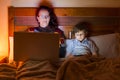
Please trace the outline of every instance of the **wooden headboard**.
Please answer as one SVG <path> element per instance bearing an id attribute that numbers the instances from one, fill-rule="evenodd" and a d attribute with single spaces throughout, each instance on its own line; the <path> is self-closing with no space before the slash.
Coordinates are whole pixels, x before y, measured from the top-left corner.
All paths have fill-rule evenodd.
<path id="1" fill-rule="evenodd" d="M 72 29 L 73 26 L 74 28 L 74 25 L 81 21 L 84 21 L 90 23 L 91 25 L 90 27 L 91 35 L 97 35 L 108 34 L 116 32 L 118 32 L 120 25 L 119 27 L 120 15 L 119 16 L 120 9 L 118 8 L 90 8 L 84 7 L 82 8 L 78 7 L 72 8 L 74 7 L 60 7 L 62 8 L 55 7 L 54 10 L 56 15 L 57 15 L 59 23 L 59 27 L 63 30 L 66 36 L 68 36 L 68 32 Z M 34 7 L 9 7 L 8 12 L 9 12 L 8 16 L 9 14 L 9 36 L 13 36 L 14 31 L 23 31 L 29 27 L 32 27 L 37 26 L 37 21 L 36 23 L 35 16 L 36 8 Z"/>

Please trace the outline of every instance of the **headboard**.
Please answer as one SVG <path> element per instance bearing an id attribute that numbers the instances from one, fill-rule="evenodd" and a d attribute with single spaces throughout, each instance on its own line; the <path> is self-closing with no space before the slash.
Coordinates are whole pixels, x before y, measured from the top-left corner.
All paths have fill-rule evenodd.
<path id="1" fill-rule="evenodd" d="M 72 27 L 74 27 L 74 25 L 81 21 L 83 21 L 87 22 L 91 24 L 90 27 L 91 35 L 95 35 L 108 34 L 116 32 L 118 32 L 119 26 L 119 22 L 120 18 L 119 15 L 119 11 L 120 9 L 118 8 L 96 8 L 80 7 L 55 7 L 54 10 L 56 15 L 57 15 L 59 23 L 59 27 L 63 30 L 66 36 L 68 37 L 68 32 L 71 31 Z M 13 36 L 14 31 L 23 31 L 29 27 L 33 27 L 37 26 L 37 23 L 35 19 L 35 13 L 37 8 L 35 7 L 9 7 L 8 12 L 9 12 L 8 16 L 9 14 L 9 36 Z"/>

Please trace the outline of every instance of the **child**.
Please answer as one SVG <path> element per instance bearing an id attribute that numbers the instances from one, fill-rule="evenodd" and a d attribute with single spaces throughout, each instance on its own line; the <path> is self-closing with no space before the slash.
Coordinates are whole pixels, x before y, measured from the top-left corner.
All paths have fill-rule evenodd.
<path id="1" fill-rule="evenodd" d="M 75 39 L 68 40 L 68 43 L 66 40 L 66 57 L 80 56 L 83 55 L 95 55 L 96 57 L 97 53 L 97 48 L 93 42 L 87 38 L 88 30 L 88 28 L 86 27 L 88 27 L 86 23 L 82 22 L 81 22 L 76 25 L 75 26 L 73 29 L 73 32 Z"/>

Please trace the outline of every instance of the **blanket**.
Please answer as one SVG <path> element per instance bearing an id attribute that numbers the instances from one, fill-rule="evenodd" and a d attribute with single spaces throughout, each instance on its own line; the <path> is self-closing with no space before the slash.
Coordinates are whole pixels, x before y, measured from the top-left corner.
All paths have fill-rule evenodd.
<path id="1" fill-rule="evenodd" d="M 15 75 L 16 77 L 16 67 L 10 64 L 5 63 L 1 63 L 0 66 L 0 80 L 16 80 Z"/>
<path id="2" fill-rule="evenodd" d="M 71 58 L 64 61 L 61 65 L 57 72 L 56 79 L 57 80 L 120 80 L 120 60 L 119 56 L 118 58 L 112 58 L 106 59 L 102 57 L 91 57 L 81 56 L 79 57 Z"/>
<path id="3" fill-rule="evenodd" d="M 0 65 L 0 80 L 120 80 L 120 57 L 116 58 L 111 58 L 107 59 L 102 57 L 93 57 L 79 56 L 81 57 L 70 58 L 63 61 L 58 62 L 57 65 L 55 62 L 54 64 L 46 60 L 45 61 L 41 61 L 29 60 L 21 64 L 20 66 L 16 67 L 12 65 L 3 63 L 1 64 Z"/>
<path id="4" fill-rule="evenodd" d="M 17 69 L 16 78 L 18 80 L 55 80 L 56 79 L 57 67 L 57 66 L 53 64 L 48 61 L 44 60 L 46 61 L 40 61 L 30 60 L 28 61 L 27 61 L 23 64 Z"/>

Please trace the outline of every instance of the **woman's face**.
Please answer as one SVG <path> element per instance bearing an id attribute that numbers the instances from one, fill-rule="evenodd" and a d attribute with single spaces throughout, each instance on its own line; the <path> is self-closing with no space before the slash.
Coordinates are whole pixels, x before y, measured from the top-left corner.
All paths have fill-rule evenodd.
<path id="1" fill-rule="evenodd" d="M 49 12 L 47 10 L 43 9 L 41 9 L 38 14 L 37 18 L 39 23 L 41 23 L 39 25 L 44 28 L 48 26 L 50 21 L 50 19 Z"/>
<path id="2" fill-rule="evenodd" d="M 85 39 L 86 33 L 85 34 L 84 30 L 82 30 L 76 33 L 75 34 L 75 38 L 80 41 L 83 41 Z"/>

